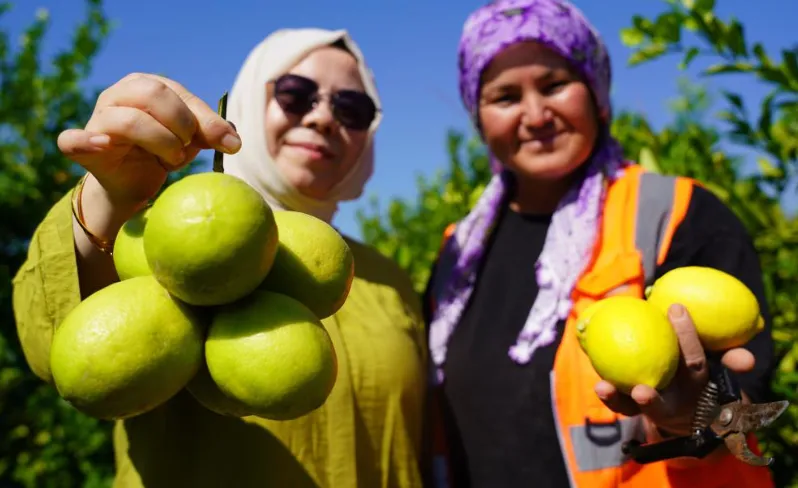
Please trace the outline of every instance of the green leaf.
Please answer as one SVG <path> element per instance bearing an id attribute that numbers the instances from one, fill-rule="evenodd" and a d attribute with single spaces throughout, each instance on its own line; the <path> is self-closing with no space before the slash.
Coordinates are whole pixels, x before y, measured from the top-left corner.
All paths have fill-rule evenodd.
<path id="1" fill-rule="evenodd" d="M 648 147 L 643 147 L 640 151 L 638 161 L 641 166 L 645 169 L 652 172 L 659 173 L 663 173 L 652 150 Z"/>
<path id="2" fill-rule="evenodd" d="M 771 93 L 762 100 L 761 112 L 758 123 L 758 129 L 763 138 L 770 138 L 770 130 L 772 125 L 773 109 L 773 101 L 776 93 Z"/>
<path id="3" fill-rule="evenodd" d="M 763 79 L 777 85 L 785 89 L 789 89 L 790 81 L 784 71 L 775 67 L 767 66 L 762 66 L 757 70 L 757 74 Z"/>
<path id="4" fill-rule="evenodd" d="M 686 53 L 682 61 L 679 65 L 679 70 L 686 70 L 694 59 L 699 54 L 700 50 L 696 47 L 691 47 Z"/>
<path id="5" fill-rule="evenodd" d="M 766 66 L 772 66 L 772 62 L 768 56 L 763 45 L 760 43 L 755 43 L 753 47 L 753 51 L 755 55 L 759 61 L 761 65 Z"/>
<path id="6" fill-rule="evenodd" d="M 752 71 L 753 67 L 750 63 L 744 62 L 736 62 L 734 63 L 725 63 L 715 64 L 707 68 L 703 72 L 704 75 L 713 75 L 731 73 L 743 73 Z"/>
<path id="7" fill-rule="evenodd" d="M 748 49 L 745 41 L 744 26 L 735 20 L 732 20 L 728 26 L 725 36 L 725 41 L 733 54 L 737 57 L 748 57 Z"/>
<path id="8" fill-rule="evenodd" d="M 662 43 L 656 43 L 645 46 L 639 49 L 632 54 L 629 59 L 628 64 L 632 66 L 648 61 L 653 60 L 663 55 L 667 49 L 667 45 Z"/>
<path id="9" fill-rule="evenodd" d="M 784 59 L 784 68 L 785 74 L 789 76 L 795 84 L 795 86 L 798 86 L 798 52 L 797 48 L 792 50 L 783 50 L 782 55 Z M 798 92 L 798 88 L 793 91 Z"/>
<path id="10" fill-rule="evenodd" d="M 635 27 L 629 27 L 621 30 L 620 35 L 621 40 L 623 44 L 629 47 L 633 47 L 637 46 L 642 43 L 645 39 L 645 34 L 641 31 Z"/>
<path id="11" fill-rule="evenodd" d="M 715 0 L 695 0 L 694 5 L 692 9 L 700 13 L 705 13 L 710 12 L 714 9 L 715 5 Z"/>
<path id="12" fill-rule="evenodd" d="M 659 41 L 670 44 L 674 44 L 679 42 L 681 38 L 681 26 L 683 23 L 684 17 L 679 11 L 673 11 L 660 15 L 657 19 L 654 30 L 655 34 L 655 38 Z"/>
<path id="13" fill-rule="evenodd" d="M 759 157 L 757 161 L 758 166 L 762 175 L 768 178 L 782 178 L 784 175 L 783 171 L 777 166 L 773 165 L 768 159 Z"/>

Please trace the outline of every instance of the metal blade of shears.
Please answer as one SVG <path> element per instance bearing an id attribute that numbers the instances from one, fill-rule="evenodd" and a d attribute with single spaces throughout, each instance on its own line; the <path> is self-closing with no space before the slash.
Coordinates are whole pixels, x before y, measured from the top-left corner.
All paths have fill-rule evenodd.
<path id="1" fill-rule="evenodd" d="M 773 402 L 758 404 L 739 404 L 734 406 L 734 421 L 727 426 L 728 430 L 736 432 L 747 433 L 755 431 L 768 426 L 777 419 L 785 412 L 789 405 L 789 401 L 783 400 Z M 717 420 L 722 422 L 722 417 Z"/>
<path id="2" fill-rule="evenodd" d="M 773 459 L 759 456 L 752 452 L 748 446 L 746 436 L 749 433 L 768 426 L 787 410 L 789 404 L 786 400 L 761 404 L 744 404 L 738 403 L 724 406 L 720 412 L 712 427 L 715 432 L 724 439 L 724 442 L 731 453 L 740 460 L 754 466 L 766 466 L 772 463 Z"/>

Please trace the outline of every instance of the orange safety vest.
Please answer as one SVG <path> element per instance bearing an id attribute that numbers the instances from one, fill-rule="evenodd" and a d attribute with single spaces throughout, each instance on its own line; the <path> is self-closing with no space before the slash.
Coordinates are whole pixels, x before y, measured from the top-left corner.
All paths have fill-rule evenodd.
<path id="1" fill-rule="evenodd" d="M 675 231 L 685 217 L 696 181 L 687 178 L 667 176 L 646 172 L 640 166 L 631 165 L 621 177 L 609 184 L 602 217 L 602 226 L 591 262 L 572 291 L 572 308 L 556 355 L 551 377 L 552 406 L 562 451 L 572 487 L 585 488 L 761 488 L 774 486 L 769 469 L 747 465 L 730 455 L 698 462 L 690 466 L 674 466 L 667 461 L 642 465 L 625 458 L 620 446 L 631 439 L 646 440 L 640 416 L 626 417 L 609 410 L 594 393 L 594 386 L 600 379 L 576 340 L 575 317 L 590 304 L 611 293 L 642 297 L 646 286 L 653 282 L 657 266 L 665 260 Z M 433 466 L 436 488 L 451 487 L 445 436 L 439 405 L 441 388 L 433 388 L 431 417 L 435 425 L 433 435 Z M 444 279 L 432 283 L 430 299 L 434 305 L 441 292 Z M 438 277 L 446 276 L 452 263 L 439 263 Z M 755 438 L 751 435 L 748 443 L 753 452 L 759 452 Z M 455 231 L 453 224 L 446 229 L 444 241 Z"/>

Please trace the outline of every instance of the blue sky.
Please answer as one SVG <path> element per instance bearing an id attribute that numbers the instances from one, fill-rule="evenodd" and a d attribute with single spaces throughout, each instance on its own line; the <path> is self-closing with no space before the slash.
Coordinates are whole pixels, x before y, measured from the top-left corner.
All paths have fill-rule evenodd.
<path id="1" fill-rule="evenodd" d="M 393 196 L 414 197 L 417 174 L 430 175 L 447 164 L 445 138 L 447 129 L 469 130 L 458 96 L 456 81 L 456 48 L 462 24 L 469 13 L 485 0 L 395 0 L 275 1 L 145 0 L 129 1 L 106 1 L 106 12 L 116 24 L 110 38 L 97 59 L 88 84 L 99 87 L 108 86 L 131 71 L 158 72 L 179 81 L 215 108 L 219 96 L 229 88 L 248 51 L 272 30 L 285 27 L 347 28 L 360 45 L 375 73 L 386 115 L 377 137 L 377 159 L 375 175 L 366 188 L 366 197 L 377 193 L 384 202 Z M 629 25 L 633 14 L 653 16 L 667 7 L 663 0 L 579 0 L 575 1 L 601 32 L 613 58 L 615 107 L 643 111 L 656 125 L 668 121 L 667 102 L 675 93 L 679 74 L 676 57 L 634 68 L 625 66 L 629 52 L 619 41 L 619 30 Z M 798 0 L 767 0 L 768 9 L 762 3 L 743 0 L 722 0 L 717 11 L 724 18 L 731 13 L 744 21 L 748 39 L 762 41 L 775 58 L 775 49 L 796 43 L 795 21 L 798 17 Z M 83 0 L 12 0 L 15 9 L 2 21 L 14 33 L 30 23 L 39 7 L 49 9 L 52 22 L 46 41 L 46 56 L 66 44 L 85 11 Z M 346 234 L 359 235 L 354 215 L 364 201 L 344 204 L 335 222 Z M 735 89 L 754 101 L 763 94 L 754 86 L 730 79 Z M 202 154 L 209 162 L 212 155 Z"/>

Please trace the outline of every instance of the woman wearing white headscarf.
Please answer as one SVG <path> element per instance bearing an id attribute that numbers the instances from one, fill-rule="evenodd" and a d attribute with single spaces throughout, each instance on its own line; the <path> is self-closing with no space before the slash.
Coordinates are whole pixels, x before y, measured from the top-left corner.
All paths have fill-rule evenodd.
<path id="1" fill-rule="evenodd" d="M 29 365 L 38 376 L 52 384 L 48 358 L 53 331 L 84 297 L 118 280 L 109 251 L 119 227 L 160 190 L 169 172 L 191 161 L 202 148 L 224 151 L 224 170 L 253 186 L 273 208 L 301 211 L 331 222 L 340 201 L 358 198 L 373 169 L 372 137 L 380 121 L 379 97 L 360 50 L 344 30 L 294 29 L 277 31 L 256 46 L 245 61 L 230 94 L 228 117 L 235 127 L 222 120 L 207 105 L 174 81 L 153 75 L 131 74 L 103 92 L 85 129 L 66 130 L 58 139 L 60 150 L 87 169 L 86 179 L 52 208 L 32 238 L 28 259 L 14 279 L 14 307 L 20 339 Z M 338 379 L 325 405 L 308 415 L 292 421 L 270 421 L 256 417 L 234 418 L 210 412 L 184 391 L 153 411 L 116 423 L 114 440 L 117 469 L 115 486 L 216 487 L 278 486 L 373 487 L 420 486 L 419 466 L 426 349 L 419 302 L 407 278 L 396 265 L 364 245 L 347 238 L 355 258 L 355 277 L 347 301 L 339 311 L 323 321 L 334 343 L 338 359 Z M 73 196 L 81 201 L 84 215 L 72 211 Z"/>

